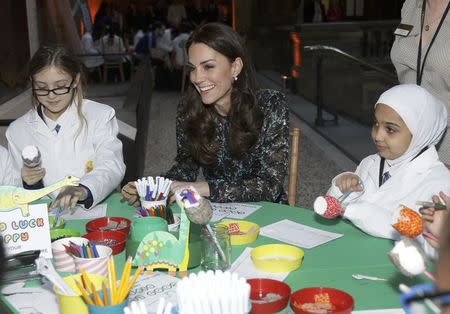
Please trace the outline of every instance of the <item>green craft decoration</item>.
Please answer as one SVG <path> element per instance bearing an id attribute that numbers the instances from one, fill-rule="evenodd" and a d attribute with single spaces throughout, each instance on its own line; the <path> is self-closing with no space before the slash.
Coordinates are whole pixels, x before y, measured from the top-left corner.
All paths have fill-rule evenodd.
<path id="1" fill-rule="evenodd" d="M 63 180 L 56 182 L 56 183 L 44 188 L 35 190 L 27 190 L 19 187 L 11 186 L 0 186 L 0 212 L 6 212 L 11 211 L 15 209 L 20 208 L 22 212 L 22 216 L 25 217 L 29 216 L 29 209 L 28 205 L 32 202 L 41 198 L 65 186 L 74 186 L 78 184 L 79 178 L 72 176 L 66 176 Z"/>
<path id="2" fill-rule="evenodd" d="M 146 235 L 139 245 L 134 259 L 133 260 L 133 266 L 143 265 L 147 270 L 162 269 L 166 269 L 170 272 L 174 272 L 178 270 L 180 272 L 186 272 L 187 270 L 189 259 L 189 240 L 190 222 L 185 212 L 185 207 L 186 203 L 181 199 L 180 194 L 183 191 L 176 191 L 175 193 L 178 204 L 181 210 L 180 215 L 181 218 L 178 239 L 173 235 L 168 232 L 162 231 L 152 231 Z M 200 197 L 197 191 L 197 201 Z"/>

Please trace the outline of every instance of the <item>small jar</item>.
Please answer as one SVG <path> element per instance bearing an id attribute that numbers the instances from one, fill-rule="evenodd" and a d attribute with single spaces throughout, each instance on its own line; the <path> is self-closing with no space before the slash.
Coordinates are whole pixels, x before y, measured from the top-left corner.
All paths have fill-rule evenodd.
<path id="1" fill-rule="evenodd" d="M 213 225 L 208 228 L 205 224 L 202 229 L 202 232 L 200 236 L 201 240 L 201 266 L 204 271 L 211 270 L 218 270 L 227 271 L 231 266 L 231 243 L 228 228 L 224 225 Z"/>

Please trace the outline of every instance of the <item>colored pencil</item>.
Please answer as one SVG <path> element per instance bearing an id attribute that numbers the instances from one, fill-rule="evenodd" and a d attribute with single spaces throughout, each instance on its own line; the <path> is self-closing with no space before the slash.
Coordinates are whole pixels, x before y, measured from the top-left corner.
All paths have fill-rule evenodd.
<path id="1" fill-rule="evenodd" d="M 80 291 L 86 303 L 93 305 L 94 304 L 92 300 L 87 292 L 83 286 L 83 284 L 77 280 L 75 278 L 74 281 L 76 285 Z"/>
<path id="2" fill-rule="evenodd" d="M 114 298 L 110 300 L 112 304 L 116 304 L 115 301 L 117 293 L 116 275 L 115 268 L 114 258 L 112 257 L 110 257 L 111 263 L 111 272 L 112 274 L 111 278 L 112 286 L 111 288 L 113 292 Z"/>
<path id="3" fill-rule="evenodd" d="M 133 260 L 129 256 L 124 267 L 120 281 L 120 284 L 117 295 L 116 294 L 115 300 L 117 303 L 118 304 L 124 289 L 126 289 L 130 272 L 131 266 L 131 261 Z"/>
<path id="4" fill-rule="evenodd" d="M 107 263 L 108 271 L 109 289 L 110 299 L 110 303 L 113 304 L 114 304 L 115 294 L 115 284 L 113 284 L 113 271 L 112 258 L 111 256 L 108 260 L 108 265 Z M 115 278 L 114 279 L 115 281 Z"/>
<path id="5" fill-rule="evenodd" d="M 89 291 L 91 287 L 91 282 L 87 274 L 83 268 L 80 269 L 81 273 L 81 280 L 82 278 L 83 285 L 86 289 L 88 293 L 91 292 L 92 294 L 92 291 Z"/>
<path id="6" fill-rule="evenodd" d="M 129 293 L 129 292 L 132 288 L 136 281 L 139 275 L 142 271 L 143 269 L 143 265 L 139 266 L 135 272 L 133 277 L 130 282 L 129 282 L 127 287 L 124 293 L 122 294 L 121 299 L 119 302 L 119 303 L 123 302 L 123 301 Z"/>
<path id="7" fill-rule="evenodd" d="M 103 301 L 105 306 L 109 305 L 108 304 L 108 299 L 106 287 L 104 282 L 103 281 L 102 285 Z"/>
<path id="8" fill-rule="evenodd" d="M 101 306 L 105 306 L 104 305 L 100 297 L 97 292 L 93 283 L 91 283 L 91 287 L 94 300 L 95 305 Z"/>

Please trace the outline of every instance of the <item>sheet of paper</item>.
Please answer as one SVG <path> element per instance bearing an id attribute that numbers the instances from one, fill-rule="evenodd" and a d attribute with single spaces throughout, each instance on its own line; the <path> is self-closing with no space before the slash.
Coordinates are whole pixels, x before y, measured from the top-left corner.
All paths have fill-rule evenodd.
<path id="1" fill-rule="evenodd" d="M 285 219 L 266 226 L 260 229 L 260 235 L 272 238 L 293 245 L 309 249 L 328 242 L 343 236 L 342 234 L 333 233 L 314 228 Z"/>
<path id="2" fill-rule="evenodd" d="M 2 289 L 2 293 L 8 302 L 21 314 L 40 314 L 59 313 L 59 312 L 56 294 L 52 291 L 52 284 L 48 282 L 42 286 L 38 287 L 31 287 L 27 288 L 23 287 L 24 282 L 18 282 L 6 286 Z"/>
<path id="3" fill-rule="evenodd" d="M 403 314 L 406 312 L 402 309 L 398 308 L 399 309 L 386 309 L 370 310 L 366 310 L 352 311 L 352 314 Z"/>
<path id="4" fill-rule="evenodd" d="M 234 272 L 247 279 L 254 278 L 267 278 L 282 281 L 289 275 L 289 272 L 285 273 L 273 273 L 263 272 L 257 269 L 252 262 L 250 253 L 253 248 L 247 247 L 242 253 L 234 262 L 231 267 L 230 272 Z"/>
<path id="5" fill-rule="evenodd" d="M 160 298 L 163 297 L 166 302 L 170 302 L 174 305 L 177 305 L 176 290 L 176 285 L 180 279 L 161 272 L 155 272 L 153 275 L 149 276 L 145 274 L 138 277 L 136 282 L 130 292 L 129 297 L 129 301 L 138 301 L 142 300 L 145 304 L 149 314 L 156 313 L 158 303 Z"/>
<path id="6" fill-rule="evenodd" d="M 0 212 L 0 235 L 6 251 L 6 255 L 8 256 L 31 250 L 41 250 L 41 255 L 47 258 L 52 258 L 51 242 L 50 237 L 50 229 L 48 219 L 48 213 L 47 204 L 30 204 L 28 207 L 29 215 L 26 217 L 20 208 L 8 211 Z"/>
<path id="7" fill-rule="evenodd" d="M 106 203 L 104 204 L 99 204 L 88 210 L 82 206 L 80 205 L 76 206 L 76 211 L 72 214 L 68 211 L 63 212 L 60 217 L 61 217 L 65 220 L 72 220 L 89 219 L 93 219 L 103 217 L 107 216 L 106 215 L 107 209 L 107 205 Z M 49 214 L 54 216 L 54 212 L 53 212 Z"/>
<path id="8" fill-rule="evenodd" d="M 262 207 L 259 205 L 243 203 L 211 203 L 213 208 L 213 216 L 211 220 L 212 222 L 218 221 L 224 218 L 235 219 L 244 219 L 251 214 Z"/>

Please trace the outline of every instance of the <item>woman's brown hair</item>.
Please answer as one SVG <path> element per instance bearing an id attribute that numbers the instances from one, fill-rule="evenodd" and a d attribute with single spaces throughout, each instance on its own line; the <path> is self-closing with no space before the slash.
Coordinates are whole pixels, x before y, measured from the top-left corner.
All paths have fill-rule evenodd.
<path id="1" fill-rule="evenodd" d="M 208 23 L 196 29 L 185 43 L 187 52 L 193 44 L 202 43 L 225 56 L 231 62 L 241 57 L 243 66 L 238 78 L 233 84 L 231 94 L 231 107 L 228 116 L 230 126 L 229 131 L 228 146 L 232 154 L 237 157 L 243 156 L 257 141 L 263 121 L 263 115 L 257 103 L 255 93 L 256 87 L 255 72 L 249 56 L 241 37 L 228 26 L 220 23 Z M 200 163 L 204 165 L 212 165 L 217 159 L 218 143 L 214 143 L 216 128 L 213 118 L 215 108 L 203 105 L 199 94 L 193 85 L 190 83 L 183 98 L 184 109 L 182 114 L 186 114 L 185 134 L 191 155 Z"/>

